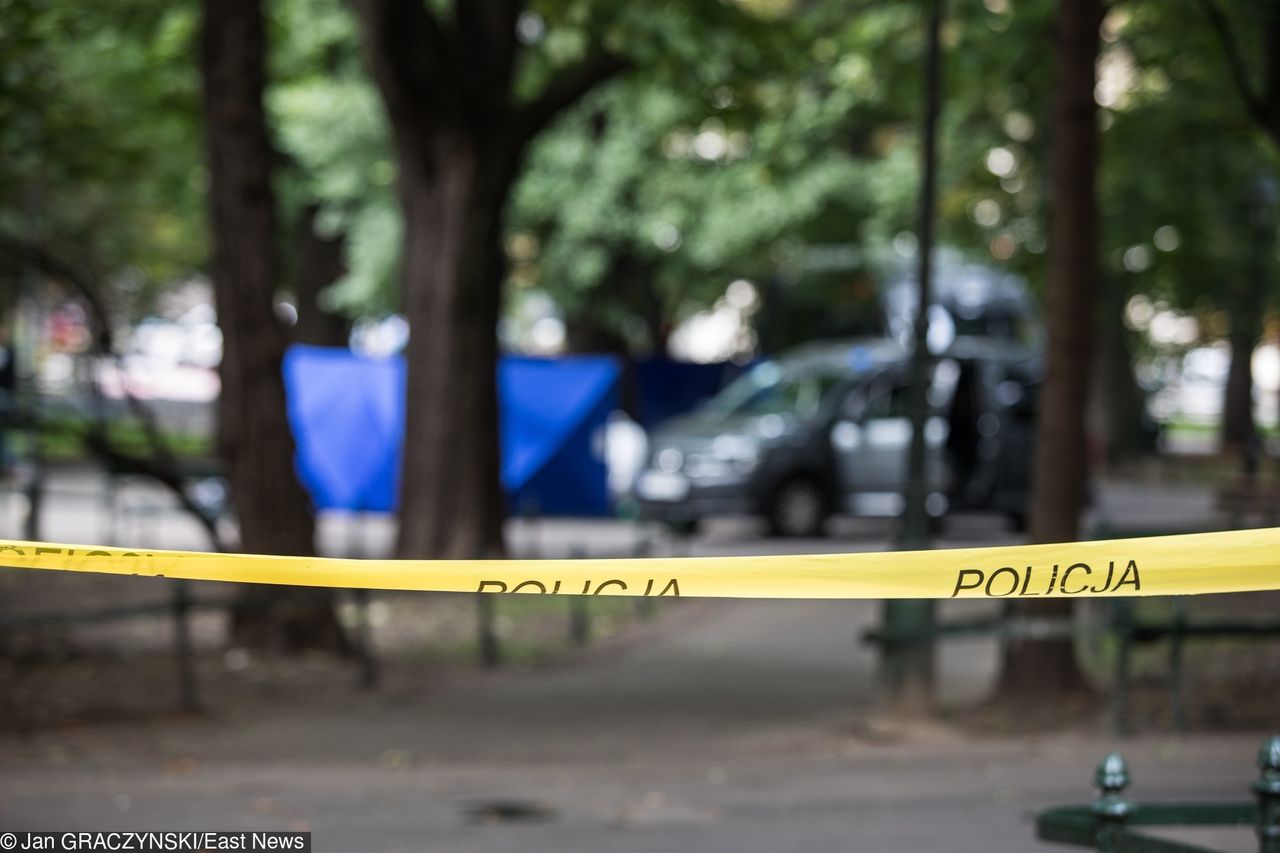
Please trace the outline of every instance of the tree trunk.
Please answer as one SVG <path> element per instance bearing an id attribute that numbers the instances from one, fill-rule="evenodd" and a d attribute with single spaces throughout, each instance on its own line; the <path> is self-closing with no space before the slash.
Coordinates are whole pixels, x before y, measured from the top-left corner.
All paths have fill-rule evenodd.
<path id="1" fill-rule="evenodd" d="M 1221 431 L 1221 440 L 1224 451 L 1239 451 L 1248 449 L 1256 439 L 1256 428 L 1253 409 L 1253 394 L 1252 356 L 1257 340 L 1254 325 L 1260 322 L 1261 310 L 1255 307 L 1254 311 L 1238 310 L 1232 312 L 1230 337 L 1231 357 L 1223 403 Z"/>
<path id="2" fill-rule="evenodd" d="M 317 231 L 318 208 L 311 206 L 306 210 L 298 228 L 295 244 L 295 269 L 294 284 L 297 314 L 297 321 L 291 334 L 294 342 L 322 346 L 346 347 L 352 324 L 345 316 L 326 310 L 321 303 L 321 296 L 324 290 L 338 280 L 346 271 L 343 253 L 344 239 L 342 235 L 327 237 Z"/>
<path id="3" fill-rule="evenodd" d="M 614 255 L 601 282 L 581 294 L 578 301 L 566 314 L 566 348 L 573 352 L 596 352 L 617 354 L 626 357 L 634 344 L 605 319 L 610 308 L 623 311 L 640 322 L 645 330 L 649 351 L 665 356 L 671 329 L 669 317 L 672 312 L 664 302 L 658 288 L 653 264 L 624 250 Z"/>
<path id="4" fill-rule="evenodd" d="M 591 311 L 581 311 L 565 316 L 565 340 L 564 347 L 567 352 L 579 354 L 610 354 L 626 358 L 630 349 L 628 342 L 619 332 L 598 320 Z"/>
<path id="5" fill-rule="evenodd" d="M 504 500 L 500 482 L 496 377 L 497 334 L 505 261 L 500 236 L 502 215 L 524 147 L 558 114 L 594 86 L 625 68 L 626 62 L 608 53 L 594 53 L 554 74 L 536 97 L 523 102 L 514 91 L 518 50 L 516 23 L 524 4 L 515 0 L 471 0 L 454 4 L 448 16 L 420 0 L 352 0 L 360 22 L 370 69 L 387 111 L 399 167 L 398 187 L 404 223 L 402 255 L 403 302 L 410 329 L 407 357 L 408 385 L 398 548 L 401 557 L 500 557 Z"/>
<path id="6" fill-rule="evenodd" d="M 1101 283 L 1103 292 L 1096 318 L 1096 362 L 1111 369 L 1094 371 L 1089 423 L 1099 436 L 1108 464 L 1114 464 L 1154 451 L 1154 431 L 1149 428 L 1145 406 L 1146 398 L 1136 379 L 1133 369 L 1134 360 L 1123 318 L 1128 293 L 1114 277 Z"/>
<path id="7" fill-rule="evenodd" d="M 1096 175 L 1098 152 L 1094 90 L 1100 24 L 1103 12 L 1100 0 L 1059 0 L 1054 97 L 1054 139 L 1052 157 L 1052 212 L 1048 265 L 1048 376 L 1042 392 L 1036 434 L 1031 519 L 1032 539 L 1037 542 L 1075 540 L 1085 491 L 1086 448 L 1084 424 L 1089 382 L 1097 270 Z M 1085 682 L 1076 662 L 1070 638 L 1043 640 L 1024 639 L 1007 648 L 1000 692 L 1004 697 L 1042 701 L 1083 689 Z M 1018 611 L 1023 616 L 1069 617 L 1072 603 L 1066 598 L 1019 603 Z"/>
<path id="8" fill-rule="evenodd" d="M 496 331 L 505 263 L 500 240 L 501 213 L 514 176 L 514 155 L 466 131 L 401 132 L 399 190 L 405 224 L 403 252 L 403 300 L 411 334 L 407 349 L 408 385 L 398 552 L 403 557 L 475 558 L 501 556 L 504 500 L 500 482 L 496 366 L 498 353 Z"/>
<path id="9" fill-rule="evenodd" d="M 259 0 L 205 0 L 202 51 L 203 101 L 208 162 L 213 281 L 218 318 L 223 337 L 223 355 L 220 367 L 219 442 L 239 523 L 241 547 L 247 551 L 291 555 L 311 553 L 314 524 L 307 496 L 296 479 L 293 464 L 294 447 L 286 416 L 281 362 L 287 338 L 274 313 L 277 262 L 275 201 L 270 176 L 271 151 L 262 100 L 265 82 L 265 27 Z M 335 649 L 343 645 L 328 595 L 249 587 L 233 615 L 233 632 L 241 641 L 285 650 L 313 644 Z"/>

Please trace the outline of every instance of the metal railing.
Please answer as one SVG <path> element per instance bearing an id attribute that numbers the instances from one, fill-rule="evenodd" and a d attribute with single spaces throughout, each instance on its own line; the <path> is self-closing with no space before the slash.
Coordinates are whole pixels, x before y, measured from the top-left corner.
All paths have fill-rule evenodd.
<path id="1" fill-rule="evenodd" d="M 70 626 L 108 623 L 136 618 L 169 615 L 172 623 L 172 650 L 174 658 L 179 705 L 183 711 L 195 712 L 201 709 L 196 670 L 195 653 L 189 616 L 194 609 L 225 609 L 227 601 L 195 600 L 190 596 L 189 581 L 172 580 L 170 600 L 115 605 L 92 608 L 49 612 L 0 614 L 0 643 L 14 633 L 64 630 Z"/>
<path id="2" fill-rule="evenodd" d="M 1124 793 L 1131 780 L 1127 764 L 1118 753 L 1109 754 L 1098 766 L 1093 780 L 1098 793 L 1090 804 L 1050 808 L 1040 812 L 1036 819 L 1036 836 L 1042 840 L 1088 848 L 1107 853 L 1221 853 L 1214 849 L 1151 834 L 1141 829 L 1149 827 L 1253 826 L 1261 853 L 1280 853 L 1280 737 L 1274 736 L 1265 740 L 1258 754 L 1259 777 L 1250 786 L 1255 799 L 1232 802 L 1140 802 L 1128 799 Z"/>

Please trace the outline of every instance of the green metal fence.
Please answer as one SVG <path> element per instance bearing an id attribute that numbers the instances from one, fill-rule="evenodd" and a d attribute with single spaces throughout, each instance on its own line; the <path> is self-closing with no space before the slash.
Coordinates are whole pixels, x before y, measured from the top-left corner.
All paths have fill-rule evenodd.
<path id="1" fill-rule="evenodd" d="M 1254 826 L 1261 853 L 1280 853 L 1280 737 L 1273 736 L 1263 743 L 1258 756 L 1259 777 L 1251 784 L 1254 801 L 1224 802 L 1136 802 L 1123 795 L 1131 780 L 1125 761 L 1117 752 L 1107 756 L 1098 766 L 1094 780 L 1099 795 L 1090 804 L 1050 808 L 1037 814 L 1036 832 L 1039 839 L 1112 853 L 1221 853 L 1213 849 L 1152 835 L 1142 829 L 1152 827 Z"/>

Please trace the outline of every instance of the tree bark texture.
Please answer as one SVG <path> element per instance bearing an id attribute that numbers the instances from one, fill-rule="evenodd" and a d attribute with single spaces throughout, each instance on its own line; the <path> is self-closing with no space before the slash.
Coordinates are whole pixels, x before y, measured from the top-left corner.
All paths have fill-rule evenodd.
<path id="1" fill-rule="evenodd" d="M 398 550 L 402 556 L 493 557 L 502 555 L 503 494 L 500 481 L 496 366 L 498 353 L 496 333 L 504 268 L 500 236 L 501 212 L 512 178 L 493 161 L 502 157 L 463 133 L 425 133 L 410 150 L 400 150 L 400 198 L 405 221 L 403 256 L 403 301 L 411 331 L 407 354 L 409 369 Z"/>
<path id="2" fill-rule="evenodd" d="M 623 67 L 620 61 L 605 55 L 593 56 L 557 75 L 533 101 L 517 102 L 512 88 L 518 46 L 514 28 L 522 4 L 516 0 L 468 0 L 454 5 L 452 16 L 436 15 L 420 0 L 353 0 L 361 25 L 369 65 L 387 111 L 398 161 L 398 193 L 405 227 L 402 254 L 402 299 L 409 326 L 406 432 L 402 471 L 398 552 L 402 557 L 493 557 L 502 555 L 503 494 L 500 481 L 496 379 L 498 321 L 505 267 L 500 235 L 503 213 L 526 145 L 553 117 L 596 84 Z"/>
<path id="3" fill-rule="evenodd" d="M 270 171 L 272 154 L 262 100 L 265 83 L 265 34 L 260 0 L 205 0 L 202 39 L 203 104 L 209 175 L 209 203 L 215 302 L 223 343 L 218 421 L 220 452 L 226 468 L 244 551 L 291 555 L 312 553 L 314 525 L 309 499 L 295 476 L 293 441 L 287 419 L 281 366 L 288 335 L 275 316 L 274 303 L 277 280 L 276 211 Z M 310 647 L 346 650 L 333 610 L 331 593 L 254 586 L 246 589 L 233 611 L 233 635 L 238 643 L 284 651 Z"/>
<path id="4" fill-rule="evenodd" d="M 1231 358 L 1224 394 L 1221 431 L 1223 450 L 1238 451 L 1247 448 L 1256 440 L 1257 433 L 1254 419 L 1252 357 L 1257 341 L 1256 327 L 1261 327 L 1261 308 L 1251 315 L 1244 311 L 1232 311 L 1230 336 Z"/>
<path id="5" fill-rule="evenodd" d="M 1097 278 L 1097 207 L 1095 183 L 1098 159 L 1095 90 L 1100 23 L 1103 15 L 1101 0 L 1060 0 L 1055 51 L 1054 130 L 1051 166 L 1052 198 L 1048 266 L 1048 375 L 1042 391 L 1036 431 L 1031 514 L 1032 541 L 1040 542 L 1076 540 L 1086 484 L 1085 414 L 1088 396 Z M 1079 690 L 1085 685 L 1069 638 L 1016 642 L 1007 649 L 1000 687 L 1005 697 L 1040 699 Z M 1070 599 L 1019 603 L 1018 611 L 1021 616 L 1069 617 L 1072 609 Z"/>
<path id="6" fill-rule="evenodd" d="M 306 554 L 312 549 L 313 521 L 307 497 L 294 475 L 293 443 L 286 416 L 281 363 L 288 338 L 274 311 L 277 269 L 276 210 L 270 175 L 271 152 L 262 100 L 265 83 L 263 18 L 259 0 L 206 0 L 203 36 L 204 114 L 210 185 L 209 200 L 212 231 L 212 275 L 224 353 L 220 367 L 219 444 L 228 472 L 240 527 L 241 546 L 249 550 L 281 554 Z"/>
<path id="7" fill-rule="evenodd" d="M 1119 280 L 1112 278 L 1101 283 L 1102 292 L 1095 318 L 1096 325 L 1095 342 L 1097 363 L 1107 368 L 1094 371 L 1092 375 L 1089 426 L 1097 432 L 1107 463 L 1114 464 L 1149 453 L 1155 450 L 1154 431 L 1149 425 L 1146 409 L 1146 397 L 1135 376 L 1133 352 L 1130 343 L 1130 333 L 1123 320 L 1128 293 Z"/>
<path id="8" fill-rule="evenodd" d="M 295 242 L 294 294 L 297 308 L 297 321 L 292 331 L 292 340 L 298 343 L 326 346 L 342 347 L 347 345 L 352 323 L 345 316 L 326 310 L 321 303 L 321 296 L 325 289 L 336 282 L 346 272 L 343 235 L 322 236 L 317 229 L 318 208 L 313 206 L 306 210 L 298 227 Z"/>
<path id="9" fill-rule="evenodd" d="M 1038 542 L 1064 541 L 1076 539 L 1085 486 L 1086 454 L 1085 417 L 1094 338 L 1094 317 L 1098 280 L 1096 179 L 1098 151 L 1094 86 L 1102 8 L 1099 0 L 1060 0 L 1054 95 L 1054 135 L 1051 166 L 1052 200 L 1048 262 L 1048 373 L 1041 397 L 1036 432 L 1031 522 L 1033 539 Z"/>

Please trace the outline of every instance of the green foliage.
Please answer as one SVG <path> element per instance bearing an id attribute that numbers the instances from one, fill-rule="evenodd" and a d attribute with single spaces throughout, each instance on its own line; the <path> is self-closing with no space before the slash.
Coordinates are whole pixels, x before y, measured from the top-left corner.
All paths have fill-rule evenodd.
<path id="1" fill-rule="evenodd" d="M 732 76 L 733 84 L 641 72 L 600 92 L 562 120 L 533 150 L 511 215 L 512 229 L 531 238 L 516 255 L 515 283 L 547 289 L 568 314 L 613 325 L 620 336 L 641 347 L 656 342 L 637 333 L 633 307 L 640 300 L 619 291 L 616 261 L 625 257 L 649 272 L 669 323 L 714 301 L 734 276 L 772 282 L 770 312 L 775 323 L 791 314 L 795 337 L 856 332 L 872 279 L 893 273 L 904 261 L 889 249 L 895 236 L 916 229 L 922 11 L 912 4 L 860 5 L 833 1 L 807 10 L 774 35 L 787 41 L 777 54 L 788 58 Z M 943 239 L 990 259 L 989 245 L 1002 234 L 1024 265 L 1036 266 L 1045 244 L 1037 217 L 1042 207 L 1030 155 L 1022 151 L 1018 180 L 1002 183 L 983 165 L 989 148 L 1009 143 L 1008 116 L 1023 142 L 1031 141 L 1044 90 L 1043 39 L 1029 38 L 1045 26 L 1047 4 L 1039 1 L 1015 16 L 964 7 L 948 25 L 947 94 L 941 155 L 944 166 L 940 229 Z M 984 194 L 998 196 L 1006 214 L 982 229 L 972 224 L 972 204 Z M 849 247 L 853 259 L 842 269 L 815 270 L 811 257 L 825 248 Z"/>
<path id="2" fill-rule="evenodd" d="M 329 293 L 332 303 L 352 313 L 393 311 L 398 303 L 398 257 L 400 225 L 393 195 L 394 161 L 388 140 L 389 131 L 377 97 L 358 60 L 356 27 L 348 9 L 336 0 L 279 0 L 276 7 L 281 39 L 270 103 L 281 145 L 296 167 L 286 195 L 295 211 L 310 202 L 322 204 L 326 228 L 346 235 L 348 274 Z M 517 99 L 533 99 L 561 70 L 595 53 L 608 51 L 629 57 L 636 75 L 651 82 L 653 118 L 660 121 L 674 110 L 688 111 L 685 92 L 729 91 L 736 77 L 789 62 L 781 47 L 783 29 L 760 13 L 745 14 L 733 5 L 671 1 L 658 6 L 596 2 L 530 4 L 521 20 L 523 48 L 516 81 Z M 613 149 L 623 158 L 615 171 L 643 175 L 654 146 L 630 154 L 622 150 L 626 141 L 620 137 Z M 592 265 L 605 262 L 605 253 L 584 251 L 570 265 L 589 277 Z M 609 206 L 610 185 L 591 189 L 599 205 Z M 561 190 L 570 186 L 567 172 L 547 177 Z M 449 18 L 448 4 L 435 4 L 439 15 Z M 565 165 L 563 156 L 552 157 L 552 169 Z"/>
<path id="3" fill-rule="evenodd" d="M 363 68 L 356 23 L 345 3 L 335 0 L 277 0 L 274 5 L 272 84 L 268 98 L 277 143 L 289 162 L 279 181 L 287 222 L 294 223 L 307 205 L 321 206 L 319 225 L 325 236 L 346 235 L 348 273 L 327 295 L 330 307 L 353 314 L 390 312 L 396 310 L 400 223 L 393 195 L 395 168 L 383 107 Z"/>
<path id="4" fill-rule="evenodd" d="M 198 266 L 205 252 L 201 212 L 203 183 L 197 122 L 198 80 L 194 63 L 197 14 L 189 3 L 157 5 L 136 0 L 110 0 L 86 5 L 32 0 L 0 0 L 0 54 L 5 60 L 0 81 L 0 233 L 41 244 L 68 260 L 120 286 L 111 295 L 136 301 Z"/>
<path id="5" fill-rule="evenodd" d="M 1209 313 L 1230 306 L 1248 286 L 1255 251 L 1252 219 L 1259 179 L 1277 175 L 1280 157 L 1248 118 L 1234 90 L 1220 45 L 1201 14 L 1170 16 L 1158 2 L 1134 3 L 1111 15 L 1111 40 L 1104 50 L 1103 63 L 1125 88 L 1105 114 L 1103 199 L 1104 272 L 1120 280 L 1127 291 L 1143 293 L 1181 308 Z M 1235 3 L 1236 10 L 1245 13 L 1247 4 Z M 1246 14 L 1237 23 L 1247 28 Z"/>
<path id="6" fill-rule="evenodd" d="M 746 277 L 765 287 L 772 318 L 803 335 L 848 330 L 873 281 L 907 262 L 893 251 L 894 236 L 915 230 L 923 5 L 850 0 L 620 3 L 603 0 L 531 0 L 523 17 L 514 97 L 529 100 L 565 67 L 603 50 L 628 56 L 632 68 L 553 123 L 530 149 L 507 217 L 514 292 L 545 291 L 569 317 L 602 325 L 635 349 L 651 346 L 680 318 L 713 304 L 733 278 Z M 37 242 L 113 285 L 112 302 L 124 311 L 145 309 L 150 294 L 201 269 L 205 248 L 197 51 L 198 9 L 191 2 L 0 0 L 0 233 Z M 1101 228 L 1103 273 L 1114 287 L 1210 314 L 1224 307 L 1251 273 L 1250 207 L 1258 176 L 1280 172 L 1276 148 L 1248 121 L 1214 31 L 1195 3 L 1176 16 L 1157 0 L 1116 3 L 1104 28 L 1104 88 Z M 283 166 L 278 180 L 287 229 L 316 204 L 323 231 L 346 236 L 348 274 L 329 294 L 333 305 L 353 314 L 390 312 L 398 306 L 399 212 L 394 196 L 395 166 L 383 109 L 364 69 L 357 27 L 343 0 L 270 0 L 271 84 L 268 101 Z M 1050 201 L 1047 192 L 1053 0 L 992 0 L 950 5 L 945 40 L 939 237 L 977 259 L 1009 266 L 1037 284 L 1042 276 Z M 1265 59 L 1252 3 L 1222 0 L 1247 69 L 1257 78 Z M 814 266 L 813 256 L 835 246 L 852 250 L 843 266 Z M 451 3 L 430 3 L 448 21 Z"/>
<path id="7" fill-rule="evenodd" d="M 63 416 L 53 415 L 44 420 L 37 434 L 41 456 L 47 460 L 81 460 L 93 457 L 85 439 L 96 426 L 92 420 L 68 415 Z M 105 422 L 105 441 L 113 450 L 135 457 L 149 457 L 154 451 L 149 435 L 143 425 L 131 418 L 111 418 Z M 208 459 L 216 452 L 211 436 L 187 432 L 162 431 L 162 437 L 166 448 L 178 460 Z M 22 440 L 30 441 L 30 434 L 22 434 Z"/>

